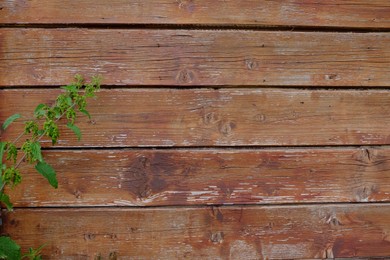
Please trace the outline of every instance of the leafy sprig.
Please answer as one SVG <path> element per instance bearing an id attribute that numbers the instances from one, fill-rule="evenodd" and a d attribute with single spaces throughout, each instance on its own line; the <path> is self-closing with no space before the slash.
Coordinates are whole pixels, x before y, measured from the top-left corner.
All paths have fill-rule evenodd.
<path id="1" fill-rule="evenodd" d="M 73 131 L 79 140 L 81 139 L 81 130 L 75 125 L 79 112 L 91 117 L 87 109 L 87 98 L 95 97 L 95 94 L 100 88 L 101 77 L 93 77 L 89 83 L 85 82 L 82 76 L 76 74 L 74 82 L 66 86 L 61 87 L 64 91 L 56 99 L 54 105 L 40 104 L 35 108 L 32 118 L 24 122 L 24 131 L 12 141 L 0 141 L 0 203 L 4 204 L 11 211 L 13 206 L 8 195 L 3 192 L 6 186 L 14 187 L 21 183 L 22 179 L 22 175 L 19 168 L 22 163 L 35 164 L 35 169 L 46 179 L 52 187 L 57 188 L 58 184 L 55 170 L 44 159 L 42 154 L 41 143 L 42 138 L 48 137 L 54 146 L 57 143 L 60 136 L 59 123 L 64 123 L 69 129 Z M 33 260 L 37 260 L 41 259 L 39 255 L 42 247 L 35 250 L 30 248 L 29 253 L 21 257 L 20 248 L 13 240 L 8 237 L 0 236 L 0 259 L 14 259 L 27 258 Z M 14 114 L 5 120 L 2 127 L 5 130 L 15 121 L 23 117 L 19 114 Z M 19 140 L 26 136 L 25 140 L 18 149 Z"/>
<path id="2" fill-rule="evenodd" d="M 0 142 L 0 157 L 2 160 L 0 163 L 1 174 L 0 183 L 0 202 L 3 202 L 10 210 L 13 206 L 9 203 L 9 199 L 4 192 L 4 187 L 8 185 L 13 187 L 17 185 L 21 182 L 21 175 L 18 169 L 21 163 L 25 161 L 30 164 L 34 164 L 37 171 L 45 177 L 54 188 L 59 187 L 54 169 L 44 161 L 42 154 L 40 141 L 45 135 L 51 140 L 53 145 L 56 144 L 60 135 L 58 122 L 65 117 L 67 127 L 74 132 L 79 140 L 81 137 L 81 131 L 75 124 L 79 112 L 85 114 L 90 118 L 90 113 L 86 110 L 87 102 L 87 98 L 95 97 L 95 93 L 100 89 L 100 77 L 93 77 L 90 83 L 85 83 L 84 79 L 79 75 L 75 75 L 75 82 L 61 88 L 65 91 L 56 98 L 54 105 L 39 104 L 34 111 L 33 119 L 24 122 L 24 132 L 12 142 L 4 141 Z M 22 117 L 20 114 L 14 114 L 7 119 L 2 126 L 4 130 L 16 120 Z M 15 146 L 21 137 L 27 135 L 27 137 L 19 149 Z M 24 153 L 18 161 L 19 153 Z"/>

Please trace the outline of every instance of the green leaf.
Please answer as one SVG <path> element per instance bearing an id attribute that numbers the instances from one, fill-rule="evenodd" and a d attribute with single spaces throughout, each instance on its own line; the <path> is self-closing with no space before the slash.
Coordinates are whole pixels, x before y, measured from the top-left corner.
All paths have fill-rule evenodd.
<path id="1" fill-rule="evenodd" d="M 75 85 L 66 85 L 68 86 L 64 86 L 60 88 L 64 89 L 69 92 L 77 92 L 78 90 L 77 86 Z"/>
<path id="2" fill-rule="evenodd" d="M 21 257 L 23 258 L 21 259 L 26 258 L 27 258 L 31 260 L 42 260 L 41 254 L 40 256 L 42 249 L 47 245 L 45 244 L 44 244 L 39 247 L 40 248 L 34 249 L 30 247 L 29 250 L 29 252 Z"/>
<path id="3" fill-rule="evenodd" d="M 8 143 L 7 148 L 7 153 L 6 160 L 13 161 L 13 163 L 16 163 L 18 152 L 18 150 L 16 146 L 12 143 Z"/>
<path id="4" fill-rule="evenodd" d="M 79 75 L 81 74 L 76 74 L 74 78 L 75 78 L 76 82 L 75 83 L 78 88 L 81 88 L 84 82 L 84 80 L 83 76 Z"/>
<path id="5" fill-rule="evenodd" d="M 12 187 L 14 187 L 19 184 L 21 183 L 21 179 L 22 179 L 20 172 L 15 166 L 11 166 L 11 167 L 5 169 L 5 170 L 1 179 L 4 184 L 12 184 Z"/>
<path id="6" fill-rule="evenodd" d="M 39 118 L 43 117 L 46 113 L 47 109 L 47 105 L 43 104 L 39 104 L 35 109 L 34 111 L 34 115 L 38 118 Z"/>
<path id="7" fill-rule="evenodd" d="M 39 161 L 40 162 L 44 161 L 43 160 L 42 154 L 41 151 L 41 146 L 39 142 L 40 141 L 36 141 L 32 143 L 31 144 L 31 152 L 33 156 L 33 158 Z"/>
<path id="8" fill-rule="evenodd" d="M 21 115 L 19 114 L 15 114 L 11 116 L 6 119 L 2 126 L 2 127 L 4 130 L 13 122 L 21 117 Z"/>
<path id="9" fill-rule="evenodd" d="M 72 124 L 69 121 L 67 124 L 67 127 L 73 131 L 78 138 L 78 141 L 80 141 L 81 137 L 81 131 L 77 126 Z"/>
<path id="10" fill-rule="evenodd" d="M 7 209 L 7 210 L 11 211 L 13 207 L 12 202 L 11 204 L 9 196 L 3 193 L 0 193 L 0 202 L 2 202 L 6 205 Z"/>
<path id="11" fill-rule="evenodd" d="M 79 109 L 79 111 L 86 115 L 86 117 L 87 115 L 89 119 L 91 119 L 91 115 L 90 114 L 87 110 L 83 109 Z"/>
<path id="12" fill-rule="evenodd" d="M 54 112 L 55 116 L 56 120 L 57 119 L 61 118 L 62 112 L 61 108 L 59 107 L 55 107 L 51 110 Z"/>
<path id="13" fill-rule="evenodd" d="M 58 188 L 58 182 L 56 177 L 56 173 L 55 171 L 50 165 L 43 161 L 36 163 L 35 169 L 47 179 L 52 187 L 57 188 Z"/>
<path id="14" fill-rule="evenodd" d="M 26 123 L 25 121 L 25 126 L 24 133 L 27 134 L 32 133 L 33 135 L 33 136 L 37 137 L 39 129 L 39 127 L 37 123 L 38 122 L 32 121 L 27 121 Z"/>
<path id="15" fill-rule="evenodd" d="M 14 260 L 20 260 L 21 258 L 21 250 L 19 245 L 14 242 L 11 238 L 4 236 L 0 236 L 0 257 L 1 259 Z"/>
<path id="16" fill-rule="evenodd" d="M 41 151 L 41 147 L 39 141 L 35 141 L 33 142 L 28 139 L 23 143 L 22 147 L 21 145 L 21 150 L 25 153 L 26 159 L 29 163 L 33 163 L 37 161 L 43 161 Z"/>
<path id="17" fill-rule="evenodd" d="M 58 125 L 52 120 L 46 120 L 43 126 L 43 128 L 47 136 L 51 138 L 53 146 L 57 141 L 59 136 L 59 132 Z"/>
<path id="18" fill-rule="evenodd" d="M 3 168 L 3 162 L 2 164 L 4 154 L 5 148 L 7 144 L 7 142 L 0 142 L 0 173 L 2 172 Z"/>

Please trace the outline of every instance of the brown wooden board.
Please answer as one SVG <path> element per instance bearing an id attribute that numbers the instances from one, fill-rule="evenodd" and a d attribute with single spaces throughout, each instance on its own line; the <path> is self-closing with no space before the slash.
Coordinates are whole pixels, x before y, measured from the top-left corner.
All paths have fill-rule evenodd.
<path id="1" fill-rule="evenodd" d="M 99 254 L 104 259 L 115 256 L 119 259 L 188 259 L 294 259 L 346 257 L 384 257 L 390 255 L 390 204 L 373 204 L 353 205 L 343 204 L 337 205 L 280 206 L 259 207 L 179 208 L 96 209 L 18 209 L 6 215 L 2 232 L 8 233 L 25 248 L 32 246 L 38 246 L 46 242 L 44 257 L 51 259 L 98 259 Z"/>
<path id="2" fill-rule="evenodd" d="M 85 116 L 80 118 L 79 123 L 83 136 L 80 143 L 70 130 L 63 128 L 58 147 L 144 147 L 148 146 L 163 147 L 232 146 L 261 146 L 346 145 L 377 145 L 390 144 L 390 134 L 389 130 L 390 120 L 390 90 L 334 90 L 268 89 L 221 89 L 217 90 L 205 89 L 119 89 L 101 90 L 96 100 L 91 100 L 89 110 L 93 117 L 91 121 Z M 52 103 L 60 91 L 45 89 L 10 89 L 0 91 L 0 123 L 17 111 L 27 118 L 31 116 L 38 103 Z M 13 140 L 22 130 L 22 121 L 8 129 L 1 137 L 5 140 Z"/>
<path id="3" fill-rule="evenodd" d="M 155 206 L 178 205 L 233 204 L 313 203 L 346 202 L 374 202 L 383 201 L 390 202 L 390 148 L 318 148 L 316 149 L 256 149 L 224 150 L 215 149 L 187 150 L 81 150 L 74 151 L 60 150 L 44 152 L 46 160 L 56 169 L 60 187 L 56 191 L 49 186 L 46 180 L 31 167 L 22 167 L 23 177 L 23 185 L 8 191 L 16 207 L 55 206 Z"/>
<path id="4" fill-rule="evenodd" d="M 0 86 L 48 86 L 67 83 L 77 72 L 86 76 L 101 74 L 104 78 L 104 84 L 110 85 L 209 86 L 351 86 L 356 87 L 367 86 L 390 86 L 390 33 L 344 33 L 322 32 L 275 32 L 232 30 L 225 31 L 213 30 L 128 30 L 118 29 L 114 30 L 100 29 L 37 29 L 1 28 L 0 33 Z"/>
<path id="5" fill-rule="evenodd" d="M 130 1 L 122 0 L 113 0 L 109 1 L 99 0 L 67 1 L 55 0 L 20 0 L 16 1 L 3 1 L 0 5 L 0 24 L 185 24 L 208 25 L 242 25 L 265 26 L 292 26 L 370 28 L 390 28 L 390 3 L 386 0 L 329 0 L 325 1 L 315 0 L 291 0 L 285 1 L 251 0 L 240 1 L 232 0 L 215 0 L 211 1 L 203 0 L 155 0 L 151 1 L 137 0 Z"/>

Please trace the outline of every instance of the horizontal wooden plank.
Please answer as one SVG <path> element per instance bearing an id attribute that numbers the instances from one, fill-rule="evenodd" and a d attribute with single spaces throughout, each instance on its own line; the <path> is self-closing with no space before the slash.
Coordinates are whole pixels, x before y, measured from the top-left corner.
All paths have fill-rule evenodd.
<path id="1" fill-rule="evenodd" d="M 298 86 L 390 86 L 390 33 L 348 33 L 314 32 L 274 32 L 234 30 L 226 31 L 200 30 L 135 30 L 73 29 L 10 29 L 2 28 L 0 32 L 0 86 L 25 86 L 66 84 L 77 72 L 87 76 L 100 73 L 104 78 L 104 84 L 113 85 L 208 86 L 234 85 L 247 86 L 275 85 Z"/>
<path id="2" fill-rule="evenodd" d="M 59 182 L 58 190 L 52 189 L 44 179 L 30 166 L 21 168 L 23 175 L 23 185 L 8 192 L 16 207 L 54 206 L 152 206 L 175 205 L 233 204 L 313 203 L 318 202 L 390 202 L 390 148 L 354 148 L 332 149 L 319 149 L 209 150 L 80 150 L 75 151 L 59 150 L 45 152 L 46 159 L 57 171 Z"/>
<path id="3" fill-rule="evenodd" d="M 390 255 L 390 204 L 371 205 L 339 205 L 248 207 L 191 208 L 117 209 L 18 209 L 6 215 L 3 228 L 4 232 L 9 234 L 25 248 L 45 243 L 44 256 L 50 259 L 64 259 L 68 258 L 85 259 L 93 259 L 99 255 L 107 259 L 110 254 L 120 259 L 182 259 L 186 258 L 209 259 L 287 259 L 353 257 L 382 257 Z"/>
<path id="4" fill-rule="evenodd" d="M 176 1 L 166 0 L 143 1 L 139 0 L 128 1 L 124 0 L 112 0 L 108 2 L 103 0 L 95 0 L 73 1 L 64 2 L 60 0 L 27 0 L 12 1 L 6 0 L 1 3 L 1 8 L 0 24 L 7 24 L 107 24 L 188 24 L 211 25 L 248 25 L 271 26 L 301 26 L 379 28 L 390 28 L 390 3 L 385 0 L 373 0 L 369 1 L 357 0 L 330 0 L 326 1 L 310 0 L 291 0 L 285 1 L 251 0 L 242 1 L 228 0 L 216 0 L 212 1 L 202 0 L 180 0 Z"/>
<path id="5" fill-rule="evenodd" d="M 390 144 L 390 135 L 388 127 L 390 123 L 390 91 L 386 90 L 312 90 L 290 89 L 221 89 L 217 90 L 201 89 L 109 89 L 100 91 L 97 100 L 91 100 L 89 110 L 94 119 L 80 118 L 79 125 L 84 135 L 79 143 L 73 133 L 63 128 L 58 147 L 131 147 L 160 146 L 168 147 L 219 146 L 265 146 L 342 145 L 377 145 Z M 16 112 L 20 112 L 27 117 L 31 116 L 37 104 L 53 102 L 59 90 L 37 89 L 10 89 L 0 91 L 0 123 Z M 6 140 L 13 140 L 22 130 L 22 123 L 17 124 L 1 135 Z"/>

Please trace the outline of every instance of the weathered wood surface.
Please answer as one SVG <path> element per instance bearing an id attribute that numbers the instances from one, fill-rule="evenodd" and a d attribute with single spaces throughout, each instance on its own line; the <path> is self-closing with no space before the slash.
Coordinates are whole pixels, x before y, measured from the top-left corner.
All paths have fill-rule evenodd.
<path id="1" fill-rule="evenodd" d="M 45 152 L 46 159 L 57 171 L 59 182 L 59 190 L 53 190 L 41 176 L 31 167 L 20 168 L 24 173 L 22 186 L 8 191 L 16 207 L 59 206 L 155 206 L 178 205 L 233 204 L 312 203 L 347 202 L 374 202 L 383 201 L 390 202 L 390 148 L 353 148 L 331 149 L 312 149 L 219 150 L 214 149 L 200 150 L 97 150 L 66 151 L 58 150 Z"/>
<path id="2" fill-rule="evenodd" d="M 266 89 L 222 89 L 218 90 L 204 89 L 111 89 L 100 91 L 97 100 L 90 100 L 90 112 L 93 117 L 92 122 L 86 117 L 80 118 L 79 125 L 83 134 L 82 141 L 78 142 L 74 134 L 69 129 L 64 129 L 58 146 L 67 147 L 81 146 L 86 147 L 106 147 L 177 146 L 181 147 L 202 146 L 274 146 L 287 145 L 291 146 L 312 145 L 373 145 L 390 144 L 390 134 L 388 126 L 390 125 L 390 90 L 364 90 L 360 91 L 340 90 Z M 17 111 L 28 117 L 39 103 L 50 103 L 58 95 L 58 90 L 40 89 L 12 89 L 0 91 L 0 122 Z M 17 124 L 4 133 L 2 138 L 12 140 L 21 132 L 22 123 Z"/>
<path id="3" fill-rule="evenodd" d="M 377 257 L 390 255 L 390 204 L 358 205 L 342 205 L 274 206 L 266 207 L 166 208 L 111 209 L 17 209 L 13 212 L 6 214 L 3 231 L 10 234 L 26 248 L 30 246 L 38 246 L 45 243 L 44 256 L 50 259 L 92 259 L 100 254 L 105 259 L 115 254 L 118 259 L 128 259 L 132 257 L 139 259 L 267 259 L 287 259 L 350 257 Z"/>
<path id="4" fill-rule="evenodd" d="M 203 0 L 155 0 L 151 1 L 137 0 L 130 1 L 122 0 L 113 0 L 109 1 L 99 0 L 67 1 L 55 0 L 5 0 L 0 5 L 0 24 L 187 24 L 210 25 L 246 25 L 269 26 L 289 26 L 371 28 L 390 28 L 390 5 L 388 0 L 329 0 L 325 1 L 313 0 L 291 0 L 285 1 L 251 0 L 240 1 L 232 0 L 215 0 L 211 1 Z"/>
<path id="5" fill-rule="evenodd" d="M 276 86 L 352 86 L 356 87 L 367 86 L 390 86 L 390 33 L 342 33 L 320 32 L 275 32 L 232 30 L 227 31 L 199 30 L 147 30 L 65 29 L 37 29 L 1 28 L 0 33 L 0 86 L 49 86 L 68 83 L 69 79 L 78 73 L 88 76 L 95 74 L 102 74 L 106 85 L 210 86 L 259 86 L 263 85 Z"/>

